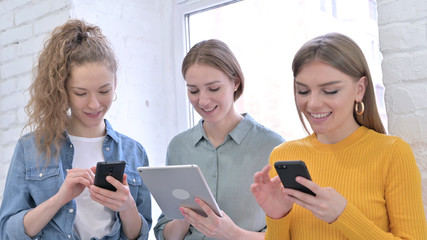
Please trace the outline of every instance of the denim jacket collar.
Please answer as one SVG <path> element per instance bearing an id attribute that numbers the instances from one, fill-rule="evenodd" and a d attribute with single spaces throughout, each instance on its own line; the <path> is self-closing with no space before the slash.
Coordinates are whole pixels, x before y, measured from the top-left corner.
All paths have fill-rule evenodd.
<path id="1" fill-rule="evenodd" d="M 119 141 L 119 137 L 117 132 L 115 131 L 114 130 L 112 126 L 107 119 L 104 119 L 105 124 L 106 128 L 106 136 L 107 136 L 111 137 L 117 144 Z M 65 136 L 67 140 L 68 144 L 69 143 L 71 142 L 68 135 L 69 135 L 68 131 L 66 129 L 65 134 Z"/>
<path id="2" fill-rule="evenodd" d="M 109 120 L 104 119 L 104 120 L 106 127 L 106 135 L 110 137 L 117 143 L 119 142 L 119 137 L 116 131 L 115 132 L 111 125 L 108 121 Z"/>

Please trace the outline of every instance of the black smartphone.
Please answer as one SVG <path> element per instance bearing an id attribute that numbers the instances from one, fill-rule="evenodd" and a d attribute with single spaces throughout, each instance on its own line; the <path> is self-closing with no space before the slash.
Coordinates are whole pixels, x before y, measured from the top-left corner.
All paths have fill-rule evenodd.
<path id="1" fill-rule="evenodd" d="M 113 191 L 116 191 L 116 188 L 108 182 L 107 183 L 106 178 L 107 176 L 111 176 L 118 180 L 122 182 L 126 163 L 123 161 L 115 161 L 111 162 L 99 162 L 97 163 L 95 176 L 94 185 L 98 186 L 99 187 Z"/>
<path id="2" fill-rule="evenodd" d="M 297 160 L 299 161 L 278 161 L 274 163 L 275 168 L 282 183 L 284 187 L 297 190 L 311 195 L 315 196 L 317 195 L 304 186 L 295 181 L 295 179 L 298 175 L 305 178 L 311 180 L 311 177 L 305 164 L 303 161 Z"/>

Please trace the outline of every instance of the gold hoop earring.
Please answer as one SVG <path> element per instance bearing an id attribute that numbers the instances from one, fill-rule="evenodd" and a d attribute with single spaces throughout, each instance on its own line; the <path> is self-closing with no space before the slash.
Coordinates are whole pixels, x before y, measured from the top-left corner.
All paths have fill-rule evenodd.
<path id="1" fill-rule="evenodd" d="M 360 116 L 361 115 L 363 114 L 365 109 L 364 104 L 362 101 L 357 102 L 356 100 L 355 107 L 355 113 Z M 359 109 L 359 104 L 360 106 L 361 109 Z"/>
<path id="2" fill-rule="evenodd" d="M 113 102 L 116 101 L 117 97 L 117 95 L 115 91 L 114 93 L 114 97 Z"/>

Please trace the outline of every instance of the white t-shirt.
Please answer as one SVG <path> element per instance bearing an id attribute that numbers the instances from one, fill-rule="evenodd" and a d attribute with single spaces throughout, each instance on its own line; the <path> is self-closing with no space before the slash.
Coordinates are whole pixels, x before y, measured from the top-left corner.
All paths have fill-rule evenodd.
<path id="1" fill-rule="evenodd" d="M 77 207 L 75 223 L 74 224 L 74 233 L 82 239 L 85 240 L 93 237 L 100 238 L 110 233 L 115 220 L 115 212 L 91 199 L 90 196 L 89 190 L 87 187 L 79 196 L 75 198 Z M 73 168 L 89 169 L 94 166 L 100 161 L 104 161 L 102 152 L 102 148 L 105 137 L 90 138 L 78 137 L 69 135 L 69 136 L 74 148 Z"/>

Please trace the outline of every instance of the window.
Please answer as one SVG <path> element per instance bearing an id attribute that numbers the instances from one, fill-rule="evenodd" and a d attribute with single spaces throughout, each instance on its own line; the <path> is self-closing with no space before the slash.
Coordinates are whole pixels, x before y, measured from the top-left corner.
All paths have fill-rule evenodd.
<path id="1" fill-rule="evenodd" d="M 327 13 L 334 17 L 337 17 L 337 9 L 336 0 L 320 0 L 320 10 L 325 13 Z"/>
<path id="2" fill-rule="evenodd" d="M 314 6 L 310 0 L 291 1 L 273 0 L 214 1 L 209 0 L 202 1 L 192 3 L 181 3 L 181 15 L 178 14 L 185 29 L 182 46 L 186 46 L 177 62 L 181 63 L 186 51 L 197 42 L 208 39 L 214 38 L 222 40 L 229 46 L 236 56 L 241 66 L 246 79 L 245 90 L 241 98 L 235 103 L 239 112 L 248 112 L 256 120 L 267 127 L 279 133 L 287 140 L 297 139 L 306 136 L 297 114 L 293 94 L 293 75 L 291 69 L 291 63 L 294 55 L 304 42 L 316 36 L 329 32 L 340 32 L 347 35 L 355 40 L 363 50 L 370 66 L 379 99 L 383 99 L 382 80 L 380 64 L 381 59 L 379 49 L 372 46 L 378 46 L 377 23 L 371 20 L 372 26 L 366 27 L 366 19 L 361 18 L 359 12 L 369 12 L 367 5 L 360 1 L 355 1 L 342 12 L 346 16 L 340 16 L 343 20 L 325 15 L 319 5 Z M 190 107 L 190 122 L 195 125 L 200 117 Z M 336 14 L 336 0 L 325 0 L 331 12 Z M 384 105 L 379 104 L 380 112 L 385 113 Z M 383 113 L 383 123 L 386 124 L 385 117 Z"/>
<path id="3" fill-rule="evenodd" d="M 321 11 L 326 12 L 326 0 L 320 0 L 320 7 Z"/>
<path id="4" fill-rule="evenodd" d="M 371 19 L 377 21 L 377 4 L 376 0 L 369 0 L 369 15 Z"/>
<path id="5" fill-rule="evenodd" d="M 332 16 L 337 17 L 337 11 L 336 0 L 331 0 L 331 4 Z"/>

